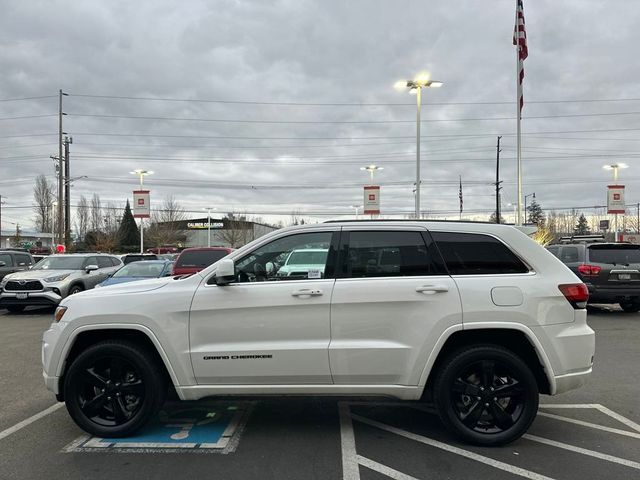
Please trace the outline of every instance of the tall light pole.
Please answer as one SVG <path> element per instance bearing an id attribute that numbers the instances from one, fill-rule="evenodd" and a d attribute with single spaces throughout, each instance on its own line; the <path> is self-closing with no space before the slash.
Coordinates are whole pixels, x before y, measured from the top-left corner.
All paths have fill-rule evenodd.
<path id="1" fill-rule="evenodd" d="M 143 188 L 144 182 L 144 177 L 147 175 L 151 175 L 155 172 L 141 169 L 137 169 L 129 173 L 139 176 L 139 182 L 140 190 L 144 189 Z M 140 253 L 144 253 L 144 227 L 143 223 L 144 219 L 140 217 Z"/>
<path id="2" fill-rule="evenodd" d="M 533 192 L 533 193 L 525 195 L 524 198 L 524 222 L 526 225 L 527 221 L 527 198 L 530 197 L 536 198 L 535 192 Z"/>
<path id="3" fill-rule="evenodd" d="M 360 207 L 359 205 L 351 205 L 350 208 L 353 208 L 355 211 L 355 218 L 357 221 L 358 217 L 358 214 Z"/>
<path id="4" fill-rule="evenodd" d="M 619 169 L 623 169 L 628 168 L 628 165 L 624 163 L 617 163 L 613 164 L 605 165 L 604 164 L 603 169 L 608 170 L 613 170 L 613 176 L 614 184 L 617 184 L 618 178 L 618 173 Z M 614 242 L 618 242 L 619 237 L 618 232 L 618 215 L 616 212 L 614 215 Z"/>
<path id="5" fill-rule="evenodd" d="M 427 73 L 421 73 L 413 80 L 409 80 L 396 82 L 396 88 L 409 88 L 409 92 L 416 95 L 417 114 L 416 121 L 416 180 L 415 203 L 415 219 L 420 218 L 420 189 L 421 185 L 420 164 L 421 128 L 422 89 L 432 87 L 437 88 L 442 86 L 443 82 L 431 80 Z"/>
<path id="6" fill-rule="evenodd" d="M 217 208 L 215 207 L 204 207 L 203 210 L 206 210 L 208 215 L 207 220 L 208 218 L 207 227 L 207 246 L 211 248 L 211 211 L 213 210 L 217 210 Z"/>
<path id="7" fill-rule="evenodd" d="M 373 164 L 372 164 L 365 167 L 361 167 L 360 170 L 363 171 L 369 171 L 370 175 L 371 184 L 373 184 L 374 174 L 375 171 L 380 171 L 384 169 L 384 167 L 380 167 Z"/>

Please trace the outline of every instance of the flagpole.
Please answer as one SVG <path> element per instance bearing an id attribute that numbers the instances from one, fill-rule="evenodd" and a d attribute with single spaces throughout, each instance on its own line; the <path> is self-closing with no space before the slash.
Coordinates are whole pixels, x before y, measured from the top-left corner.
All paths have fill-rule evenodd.
<path id="1" fill-rule="evenodd" d="M 517 38 L 516 47 L 516 72 L 517 94 L 516 109 L 517 107 L 517 212 L 516 225 L 521 226 L 522 224 L 522 176 L 521 153 L 521 110 L 522 84 L 520 80 L 520 50 L 519 29 L 518 14 L 519 0 L 516 0 L 515 21 Z"/>

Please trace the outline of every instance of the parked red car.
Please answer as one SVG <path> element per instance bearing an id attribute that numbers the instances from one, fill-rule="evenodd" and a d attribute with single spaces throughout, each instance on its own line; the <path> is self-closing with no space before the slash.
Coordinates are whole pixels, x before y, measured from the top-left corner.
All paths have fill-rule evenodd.
<path id="1" fill-rule="evenodd" d="M 200 271 L 224 257 L 233 251 L 233 248 L 221 247 L 200 247 L 198 248 L 188 248 L 183 250 L 178 257 L 173 268 L 173 275 L 186 275 L 195 273 Z"/>

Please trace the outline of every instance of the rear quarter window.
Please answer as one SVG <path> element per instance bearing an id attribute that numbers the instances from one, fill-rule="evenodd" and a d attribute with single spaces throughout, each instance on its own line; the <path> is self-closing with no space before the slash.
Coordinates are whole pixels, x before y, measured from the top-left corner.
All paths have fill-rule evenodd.
<path id="1" fill-rule="evenodd" d="M 489 235 L 481 234 L 442 232 L 430 232 L 441 253 L 450 274 L 455 275 L 505 274 L 526 273 L 530 270 L 507 246 L 497 239 Z"/>

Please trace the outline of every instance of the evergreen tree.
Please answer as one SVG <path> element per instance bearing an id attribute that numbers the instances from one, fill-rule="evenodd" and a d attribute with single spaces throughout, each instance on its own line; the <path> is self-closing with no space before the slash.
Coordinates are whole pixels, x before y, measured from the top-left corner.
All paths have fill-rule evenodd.
<path id="1" fill-rule="evenodd" d="M 574 235 L 587 235 L 591 234 L 591 232 L 586 218 L 585 218 L 584 214 L 581 214 L 576 225 L 574 229 Z"/>
<path id="2" fill-rule="evenodd" d="M 118 232 L 118 246 L 122 249 L 129 249 L 139 244 L 140 240 L 139 231 L 131 211 L 129 201 L 127 200 L 124 213 L 121 222 Z"/>
<path id="3" fill-rule="evenodd" d="M 539 205 L 535 199 L 533 199 L 532 203 L 527 207 L 528 215 L 527 219 L 529 223 L 536 225 L 540 227 L 543 227 L 545 223 L 545 216 L 540 205 Z"/>

